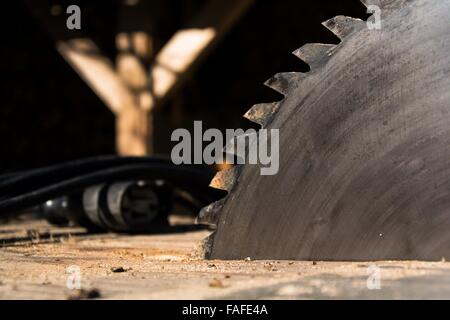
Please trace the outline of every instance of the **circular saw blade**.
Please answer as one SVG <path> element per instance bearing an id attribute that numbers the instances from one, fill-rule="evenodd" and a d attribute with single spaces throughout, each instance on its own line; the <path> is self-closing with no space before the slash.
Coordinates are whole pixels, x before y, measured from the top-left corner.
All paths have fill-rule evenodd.
<path id="1" fill-rule="evenodd" d="M 288 73 L 277 75 L 265 84 L 286 95 L 282 101 L 272 104 L 257 105 L 247 113 L 247 117 L 266 128 L 280 130 L 280 162 L 278 175 L 262 176 L 257 165 L 241 165 L 228 185 L 221 187 L 229 192 L 227 197 L 205 209 L 200 215 L 216 225 L 216 230 L 207 241 L 205 256 L 212 259 L 286 259 L 327 260 L 433 259 L 450 258 L 450 32 L 450 1 L 420 0 L 377 1 L 381 8 L 382 26 L 380 30 L 370 30 L 364 21 L 340 16 L 323 23 L 342 40 L 339 45 L 309 44 L 293 53 L 311 66 L 311 71 L 305 74 Z"/>

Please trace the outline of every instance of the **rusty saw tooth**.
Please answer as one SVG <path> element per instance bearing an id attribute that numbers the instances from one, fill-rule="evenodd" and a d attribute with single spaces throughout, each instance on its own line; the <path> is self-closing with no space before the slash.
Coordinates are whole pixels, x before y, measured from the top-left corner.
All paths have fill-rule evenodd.
<path id="1" fill-rule="evenodd" d="M 216 226 L 218 222 L 220 214 L 224 205 L 226 201 L 227 197 L 224 198 L 219 200 L 206 206 L 207 207 L 202 208 L 197 218 L 196 219 L 196 224 L 204 224 L 214 226 Z"/>
<path id="2" fill-rule="evenodd" d="M 239 172 L 239 170 L 237 166 L 232 167 L 232 168 L 220 171 L 216 173 L 210 184 L 210 187 L 217 189 L 223 190 L 229 192 L 232 190 L 237 180 Z"/>
<path id="3" fill-rule="evenodd" d="M 332 54 L 334 49 L 338 46 L 330 44 L 312 43 L 308 43 L 293 52 L 293 54 L 303 61 L 309 65 L 312 70 L 317 68 L 324 64 Z"/>
<path id="4" fill-rule="evenodd" d="M 365 27 L 366 23 L 360 19 L 356 19 L 352 17 L 342 16 L 340 15 L 323 22 L 322 23 L 325 27 L 335 34 L 339 39 L 344 40 L 348 36 L 354 32 L 359 30 Z"/>
<path id="5" fill-rule="evenodd" d="M 244 116 L 246 118 L 251 121 L 261 125 L 263 127 L 270 121 L 272 117 L 278 109 L 280 105 L 280 102 L 273 102 L 271 103 L 265 103 L 257 104 L 252 107 L 248 110 Z"/>
<path id="6" fill-rule="evenodd" d="M 306 74 L 297 72 L 286 72 L 284 73 L 280 73 L 276 74 L 271 78 L 267 80 L 264 84 L 269 87 L 278 92 L 286 96 L 290 87 L 292 87 L 292 84 L 296 83 L 301 79 L 306 77 Z"/>

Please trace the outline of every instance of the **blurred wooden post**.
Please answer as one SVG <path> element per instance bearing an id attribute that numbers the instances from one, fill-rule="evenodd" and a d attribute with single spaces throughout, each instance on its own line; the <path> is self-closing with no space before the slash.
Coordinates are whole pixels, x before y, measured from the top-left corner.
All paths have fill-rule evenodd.
<path id="1" fill-rule="evenodd" d="M 120 153 L 127 154 L 152 153 L 152 146 L 154 111 L 165 103 L 183 84 L 195 70 L 198 65 L 221 39 L 243 15 L 252 4 L 254 0 L 213 0 L 206 4 L 205 8 L 183 29 L 175 33 L 159 52 L 155 58 L 147 74 L 142 68 L 143 64 L 138 60 L 151 56 L 151 36 L 144 33 L 138 34 L 118 34 L 117 39 L 117 46 L 120 52 L 117 61 L 118 71 L 124 81 L 135 91 L 137 103 L 131 107 L 118 114 L 118 148 Z M 141 56 L 129 54 L 130 50 L 136 53 L 141 52 Z M 146 53 L 146 42 L 150 51 Z"/>
<path id="2" fill-rule="evenodd" d="M 105 56 L 100 51 L 93 41 L 87 38 L 70 38 L 70 33 L 61 29 L 55 29 L 55 25 L 65 27 L 60 18 L 56 24 L 54 20 L 47 20 L 46 24 L 57 40 L 57 49 L 64 58 L 116 116 L 116 143 L 118 153 L 124 155 L 144 155 L 153 153 L 153 134 L 154 112 L 166 102 L 185 83 L 205 57 L 251 6 L 254 0 L 210 0 L 194 19 L 182 29 L 175 33 L 171 39 L 163 46 L 157 55 L 153 57 L 154 51 L 151 34 L 144 31 L 127 32 L 117 34 L 116 43 L 119 53 L 116 58 L 116 66 Z M 126 14 L 123 18 L 126 24 L 135 20 Z M 44 20 L 49 18 L 41 16 L 41 12 L 34 12 L 36 16 Z M 143 20 L 142 10 L 138 10 L 139 22 Z M 146 66 L 146 62 L 150 62 L 150 67 Z M 39 5 L 44 6 L 42 0 Z"/>
<path id="3" fill-rule="evenodd" d="M 155 27 L 152 25 L 154 5 L 164 5 L 163 1 L 155 2 L 151 1 L 129 2 L 124 1 L 119 6 L 118 32 L 116 36 L 116 47 L 118 52 L 115 60 L 117 73 L 128 88 L 133 98 L 133 103 L 125 105 L 116 118 L 116 142 L 118 154 L 127 155 L 139 155 L 152 154 L 154 150 L 153 114 L 148 106 L 152 98 L 150 78 L 147 68 L 153 57 L 153 39 L 151 33 Z"/>
<path id="4" fill-rule="evenodd" d="M 144 136 L 149 132 L 146 127 L 150 122 L 145 120 L 146 112 L 140 107 L 138 98 L 131 88 L 115 69 L 113 63 L 101 54 L 99 48 L 89 39 L 71 39 L 73 40 L 59 41 L 56 46 L 59 52 L 72 67 L 89 86 L 102 100 L 105 104 L 116 116 L 116 142 L 118 153 L 126 155 L 141 155 L 151 153 L 146 144 L 150 137 Z M 131 76 L 135 76 L 134 72 Z"/>

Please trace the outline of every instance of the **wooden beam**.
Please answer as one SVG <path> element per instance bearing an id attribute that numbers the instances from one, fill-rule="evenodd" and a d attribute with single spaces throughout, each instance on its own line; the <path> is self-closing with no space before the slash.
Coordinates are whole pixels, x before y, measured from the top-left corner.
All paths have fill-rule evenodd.
<path id="1" fill-rule="evenodd" d="M 150 72 L 143 70 L 139 60 L 150 54 L 146 51 L 149 44 L 144 33 L 129 34 L 131 43 L 136 43 L 134 55 L 127 50 L 122 50 L 118 47 L 120 52 L 117 58 L 117 70 L 107 57 L 103 56 L 94 42 L 87 38 L 73 38 L 65 39 L 60 35 L 54 37 L 58 40 L 56 46 L 58 50 L 63 57 L 89 86 L 102 100 L 116 116 L 116 143 L 118 153 L 126 155 L 140 155 L 153 153 L 153 130 L 154 110 L 164 104 L 189 78 L 200 63 L 221 39 L 243 15 L 255 0 L 210 0 L 202 11 L 184 28 L 176 33 L 164 46 L 153 60 Z"/>
<path id="2" fill-rule="evenodd" d="M 91 39 L 83 38 L 85 39 L 74 39 L 63 41 L 58 41 L 56 45 L 58 51 L 63 57 L 89 86 L 102 100 L 109 108 L 112 112 L 116 114 L 120 113 L 125 106 L 134 104 L 134 97 L 124 82 L 119 76 L 115 70 L 111 61 L 100 53 L 99 49 Z"/>
<path id="3" fill-rule="evenodd" d="M 139 156 L 154 153 L 153 142 L 153 114 L 143 109 L 136 105 L 132 105 L 126 107 L 123 111 L 116 115 L 116 144 L 117 152 L 122 155 L 128 155 Z"/>
<path id="4" fill-rule="evenodd" d="M 206 6 L 185 28 L 177 32 L 164 46 L 155 58 L 149 73 L 144 73 L 138 55 L 130 53 L 131 41 L 134 34 L 117 34 L 117 46 L 120 52 L 117 58 L 117 70 L 120 77 L 134 93 L 137 108 L 127 108 L 127 112 L 121 112 L 117 119 L 117 130 L 118 134 L 117 143 L 119 153 L 135 155 L 153 153 L 154 127 L 154 110 L 162 105 L 176 93 L 194 71 L 199 64 L 220 40 L 245 13 L 254 0 L 212 0 Z"/>
<path id="5" fill-rule="evenodd" d="M 140 98 L 133 89 L 133 84 L 126 81 L 145 81 L 139 67 L 133 57 L 125 60 L 126 75 L 121 74 L 115 70 L 113 65 L 109 59 L 102 55 L 96 45 L 90 39 L 73 39 L 71 40 L 57 42 L 57 49 L 64 58 L 89 86 L 103 101 L 116 116 L 116 149 L 119 154 L 124 155 L 142 155 L 149 154 L 153 151 L 151 142 L 152 134 L 152 124 L 151 115 L 140 106 Z M 140 78 L 136 75 L 140 73 Z"/>
<path id="6" fill-rule="evenodd" d="M 166 102 L 189 77 L 200 63 L 221 39 L 239 20 L 253 4 L 254 0 L 211 0 L 193 21 L 184 28 L 174 34 L 174 35 L 158 54 L 151 68 L 150 72 L 153 84 L 152 91 L 154 98 L 151 104 L 147 106 L 150 109 L 160 106 Z"/>

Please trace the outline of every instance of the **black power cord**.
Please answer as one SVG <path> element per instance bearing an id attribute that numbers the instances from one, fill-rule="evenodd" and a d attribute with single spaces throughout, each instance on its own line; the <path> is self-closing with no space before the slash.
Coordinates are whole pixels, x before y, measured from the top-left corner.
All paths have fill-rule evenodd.
<path id="1" fill-rule="evenodd" d="M 79 160 L 33 170 L 0 176 L 0 218 L 10 218 L 38 206 L 44 211 L 51 222 L 62 223 L 73 220 L 92 229 L 98 228 L 108 231 L 138 232 L 146 230 L 157 221 L 167 221 L 166 217 L 175 203 L 188 207 L 197 209 L 223 197 L 225 192 L 208 187 L 215 171 L 208 167 L 188 165 L 173 165 L 167 157 L 160 156 L 152 157 L 129 157 L 105 156 Z"/>
<path id="2" fill-rule="evenodd" d="M 123 157 L 111 155 L 82 159 L 22 172 L 4 174 L 0 176 L 0 194 L 1 196 L 18 194 L 63 180 L 75 177 L 87 173 L 118 166 L 134 164 L 151 164 L 158 163 L 172 165 L 170 158 L 162 155 L 157 155 L 149 157 Z"/>

